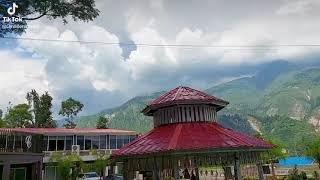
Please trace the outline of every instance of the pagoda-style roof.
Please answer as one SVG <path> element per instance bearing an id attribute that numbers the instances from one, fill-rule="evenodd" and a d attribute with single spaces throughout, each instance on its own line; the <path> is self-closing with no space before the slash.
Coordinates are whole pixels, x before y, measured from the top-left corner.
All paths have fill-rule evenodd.
<path id="1" fill-rule="evenodd" d="M 223 108 L 230 103 L 222 99 L 212 96 L 200 91 L 193 89 L 189 87 L 180 86 L 176 88 L 166 93 L 148 104 L 142 111 L 145 115 L 152 115 L 154 110 L 164 107 L 181 104 L 207 104 L 212 105 L 217 107 L 217 111 Z"/>
<path id="2" fill-rule="evenodd" d="M 158 153 L 182 152 L 205 151 L 215 151 L 219 152 L 228 151 L 241 151 L 241 149 L 246 150 L 266 150 L 274 147 L 275 146 L 263 140 L 246 134 L 241 132 L 226 128 L 216 123 L 208 122 L 192 122 L 188 123 L 178 123 L 161 126 L 154 128 L 153 130 L 124 147 L 112 153 L 112 157 L 135 155 L 142 155 Z"/>

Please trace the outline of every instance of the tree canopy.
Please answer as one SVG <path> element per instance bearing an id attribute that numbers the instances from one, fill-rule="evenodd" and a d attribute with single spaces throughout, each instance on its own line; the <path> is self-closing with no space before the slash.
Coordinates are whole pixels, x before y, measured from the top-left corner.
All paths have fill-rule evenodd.
<path id="1" fill-rule="evenodd" d="M 51 155 L 50 162 L 55 166 L 57 166 L 58 173 L 63 180 L 76 179 L 79 175 L 81 171 L 82 165 L 83 163 L 81 158 L 79 155 L 75 154 L 68 155 L 66 156 L 61 153 L 55 153 Z"/>
<path id="2" fill-rule="evenodd" d="M 75 128 L 76 126 L 75 122 L 74 121 L 74 117 L 76 117 L 79 112 L 83 110 L 81 109 L 85 106 L 79 101 L 75 100 L 71 97 L 66 100 L 61 102 L 61 107 L 59 113 L 59 115 L 65 116 L 67 119 L 66 118 L 66 123 L 64 126 L 67 128 Z"/>
<path id="3" fill-rule="evenodd" d="M 111 121 L 110 118 L 103 116 L 99 116 L 96 126 L 97 129 L 108 129 L 110 125 Z"/>
<path id="4" fill-rule="evenodd" d="M 306 155 L 311 157 L 315 159 L 315 160 L 318 164 L 318 165 L 320 169 L 320 138 L 317 139 L 311 143 L 310 142 L 307 146 L 306 153 Z"/>
<path id="5" fill-rule="evenodd" d="M 31 111 L 33 114 L 33 127 L 42 128 L 53 128 L 57 126 L 55 121 L 53 119 L 51 110 L 52 106 L 52 99 L 53 99 L 48 92 L 46 92 L 40 96 L 39 95 L 34 89 L 27 93 L 26 98 L 30 107 L 32 108 Z"/>
<path id="6" fill-rule="evenodd" d="M 30 21 L 39 19 L 43 17 L 46 17 L 50 19 L 61 19 L 64 23 L 68 23 L 69 20 L 78 21 L 82 21 L 86 22 L 91 21 L 96 18 L 99 14 L 99 10 L 95 6 L 95 0 L 16 0 L 15 2 L 18 6 L 16 13 L 12 16 L 20 17 L 24 20 L 21 22 L 14 22 L 13 24 L 27 25 L 29 20 Z M 23 28 L 0 28 L 0 37 L 8 33 L 12 33 L 21 34 L 26 30 Z M 7 12 L 8 7 L 12 6 L 12 2 L 5 0 L 0 2 L 0 15 L 5 16 L 11 16 Z M 2 20 L 0 24 L 2 26 Z"/>
<path id="7" fill-rule="evenodd" d="M 30 108 L 31 107 L 27 104 L 18 104 L 17 106 L 11 107 L 8 108 L 8 112 L 5 116 L 5 120 L 11 128 L 12 127 L 22 127 L 20 128 L 28 127 L 32 127 L 32 115 L 29 110 Z"/>

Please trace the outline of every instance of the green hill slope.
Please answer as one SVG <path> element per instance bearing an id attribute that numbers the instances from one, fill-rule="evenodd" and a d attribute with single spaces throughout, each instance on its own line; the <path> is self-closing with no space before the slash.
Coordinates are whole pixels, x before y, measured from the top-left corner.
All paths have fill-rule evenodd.
<path id="1" fill-rule="evenodd" d="M 265 135 L 275 137 L 283 141 L 289 149 L 299 148 L 293 145 L 298 142 L 314 133 L 320 126 L 320 68 L 305 69 L 299 70 L 284 65 L 284 70 L 275 72 L 268 70 L 263 71 L 268 73 L 259 73 L 255 76 L 242 78 L 207 89 L 206 93 L 220 97 L 230 102 L 229 106 L 219 113 L 219 122 L 228 127 L 236 129 L 252 134 L 259 132 Z M 140 111 L 144 108 L 147 103 L 160 96 L 164 91 L 146 96 L 139 96 L 132 99 L 120 106 L 115 108 L 105 110 L 94 115 L 81 117 L 77 119 L 78 127 L 94 127 L 97 119 L 101 115 L 111 117 L 111 128 L 126 129 L 133 130 L 144 133 L 152 128 L 152 119 L 143 115 Z M 260 77 L 269 75 L 272 74 L 272 78 Z M 266 79 L 265 83 L 261 82 Z"/>

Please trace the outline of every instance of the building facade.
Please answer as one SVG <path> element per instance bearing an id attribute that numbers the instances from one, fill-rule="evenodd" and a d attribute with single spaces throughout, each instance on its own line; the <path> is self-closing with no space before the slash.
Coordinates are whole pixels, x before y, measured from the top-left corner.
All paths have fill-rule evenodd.
<path id="1" fill-rule="evenodd" d="M 43 157 L 42 146 L 43 136 L 37 133 L 16 131 L 12 129 L 0 129 L 0 178 L 3 180 L 25 180 L 29 179 L 36 180 L 42 180 L 42 173 Z"/>
<path id="2" fill-rule="evenodd" d="M 53 165 L 52 157 L 54 153 L 60 153 L 63 155 L 69 155 L 73 153 L 78 154 L 85 163 L 90 163 L 94 162 L 97 158 L 97 153 L 108 156 L 114 151 L 133 141 L 137 137 L 137 133 L 133 131 L 120 130 L 112 129 L 75 129 L 53 128 L 13 128 L 11 129 L 7 129 L 11 132 L 15 132 L 19 134 L 32 134 L 41 137 L 41 139 L 39 139 L 34 143 L 39 146 L 37 151 L 41 160 L 41 166 L 39 167 L 42 171 L 43 178 L 47 180 L 56 180 L 60 179 L 58 174 L 57 167 Z M 7 142 L 6 149 L 11 149 L 12 143 Z M 6 142 L 5 139 L 11 139 L 8 137 L 4 136 L 4 142 Z M 25 171 L 27 173 L 30 171 L 26 168 Z M 23 136 L 22 141 L 24 140 L 25 136 Z M 23 180 L 23 178 L 19 178 L 19 180 Z M 3 157 L 0 157 L 1 162 Z M 31 179 L 26 177 L 25 179 Z M 17 146 L 17 142 L 16 145 L 12 147 Z"/>

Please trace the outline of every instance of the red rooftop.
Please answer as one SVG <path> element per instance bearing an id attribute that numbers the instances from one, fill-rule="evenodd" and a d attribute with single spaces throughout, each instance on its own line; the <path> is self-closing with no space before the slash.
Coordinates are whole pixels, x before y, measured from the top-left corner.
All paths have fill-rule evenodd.
<path id="1" fill-rule="evenodd" d="M 227 165 L 234 165 L 235 179 L 241 179 L 240 167 L 240 163 L 255 163 L 260 162 L 260 154 L 270 150 L 275 146 L 263 140 L 249 135 L 245 133 L 226 128 L 217 123 L 217 112 L 224 108 L 229 102 L 194 89 L 180 86 L 161 96 L 147 105 L 142 111 L 146 116 L 153 116 L 154 128 L 153 130 L 111 154 L 116 161 L 124 162 L 124 173 L 125 179 L 133 179 L 133 171 L 153 171 L 153 179 L 163 179 L 162 175 L 168 176 L 168 172 L 175 172 L 170 176 L 179 179 L 179 172 L 185 168 L 193 168 L 197 172 L 200 165 L 199 162 L 206 161 L 207 164 L 215 161 L 214 164 Z M 156 164 L 160 164 L 151 167 L 149 163 Z M 188 162 L 195 162 L 190 164 Z"/>

